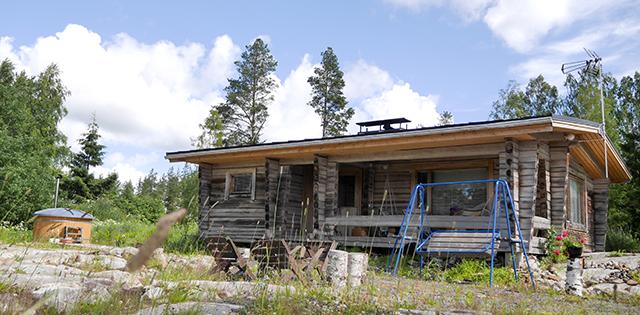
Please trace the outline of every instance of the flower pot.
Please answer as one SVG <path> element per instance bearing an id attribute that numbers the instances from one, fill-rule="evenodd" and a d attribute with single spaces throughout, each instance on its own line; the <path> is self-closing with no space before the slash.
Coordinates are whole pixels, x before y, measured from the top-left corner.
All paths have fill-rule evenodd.
<path id="1" fill-rule="evenodd" d="M 583 248 L 581 247 L 574 247 L 570 246 L 572 247 L 567 247 L 567 249 L 568 255 L 570 259 L 582 257 Z"/>

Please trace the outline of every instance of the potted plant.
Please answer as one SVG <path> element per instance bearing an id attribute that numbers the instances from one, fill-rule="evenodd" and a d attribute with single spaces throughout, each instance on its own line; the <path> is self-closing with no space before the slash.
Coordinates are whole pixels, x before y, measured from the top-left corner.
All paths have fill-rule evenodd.
<path id="1" fill-rule="evenodd" d="M 567 254 L 570 259 L 577 258 L 581 257 L 582 255 L 584 243 L 584 239 L 580 239 L 580 241 L 576 236 L 570 235 L 566 235 L 568 236 L 563 237 L 563 242 L 565 247 L 567 251 Z"/>

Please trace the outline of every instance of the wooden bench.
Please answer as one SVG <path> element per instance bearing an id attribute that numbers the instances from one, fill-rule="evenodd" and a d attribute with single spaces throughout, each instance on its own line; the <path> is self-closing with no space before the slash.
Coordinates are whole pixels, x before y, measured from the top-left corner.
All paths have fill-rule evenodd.
<path id="1" fill-rule="evenodd" d="M 500 233 L 496 230 L 495 234 L 492 230 L 434 230 L 416 249 L 416 253 L 420 254 L 439 255 L 447 255 L 451 254 L 458 255 L 480 255 L 491 254 L 491 250 L 492 240 L 494 240 L 494 247 L 497 252 L 500 244 Z"/>

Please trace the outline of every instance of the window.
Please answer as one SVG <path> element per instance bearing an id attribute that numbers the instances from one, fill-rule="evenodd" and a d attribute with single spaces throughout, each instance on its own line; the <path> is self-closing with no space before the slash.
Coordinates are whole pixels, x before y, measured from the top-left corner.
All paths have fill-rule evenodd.
<path id="1" fill-rule="evenodd" d="M 583 210 L 584 208 L 584 183 L 576 178 L 570 178 L 569 193 L 569 201 L 570 217 L 570 221 L 574 223 L 583 224 L 585 223 Z"/>
<path id="2" fill-rule="evenodd" d="M 441 186 L 432 186 L 432 196 L 431 201 L 434 215 L 448 215 L 457 214 L 467 210 L 471 211 L 476 209 L 481 210 L 487 205 L 487 185 L 484 183 L 476 184 L 461 184 Z M 478 168 L 476 169 L 438 170 L 432 172 L 432 183 L 443 182 L 451 182 L 487 179 L 487 168 Z M 477 211 L 479 214 L 483 211 Z"/>
<path id="3" fill-rule="evenodd" d="M 256 171 L 255 169 L 235 169 L 227 171 L 226 176 L 225 183 L 224 198 L 227 199 L 230 197 L 239 198 L 250 198 L 255 201 L 255 193 Z"/>
<path id="4" fill-rule="evenodd" d="M 237 174 L 231 176 L 232 184 L 231 186 L 232 188 L 230 192 L 233 194 L 247 194 L 251 193 L 252 174 Z"/>
<path id="5" fill-rule="evenodd" d="M 338 201 L 340 207 L 355 207 L 355 196 L 356 176 L 350 175 L 346 175 L 344 176 L 339 176 L 339 192 Z"/>

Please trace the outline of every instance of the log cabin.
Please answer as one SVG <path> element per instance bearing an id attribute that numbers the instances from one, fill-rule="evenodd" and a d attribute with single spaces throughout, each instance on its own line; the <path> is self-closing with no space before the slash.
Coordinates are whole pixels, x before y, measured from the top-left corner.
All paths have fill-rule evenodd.
<path id="1" fill-rule="evenodd" d="M 522 236 L 532 254 L 543 254 L 544 239 L 550 229 L 566 229 L 584 238 L 587 251 L 604 251 L 607 228 L 608 192 L 610 183 L 622 183 L 630 180 L 630 173 L 621 157 L 597 123 L 563 116 L 544 116 L 518 119 L 476 122 L 412 129 L 402 127 L 409 121 L 403 118 L 360 123 L 360 133 L 327 138 L 265 143 L 254 145 L 168 152 L 165 158 L 172 162 L 186 162 L 199 165 L 199 229 L 203 239 L 229 235 L 236 243 L 249 243 L 262 238 L 277 238 L 300 241 L 313 239 L 334 240 L 345 246 L 389 248 L 402 221 L 412 187 L 418 183 L 442 182 L 500 178 L 508 181 L 522 229 Z M 490 184 L 475 184 L 458 187 L 431 187 L 427 193 L 429 229 L 475 229 L 487 227 L 487 213 L 479 210 L 486 209 L 493 191 Z"/>

